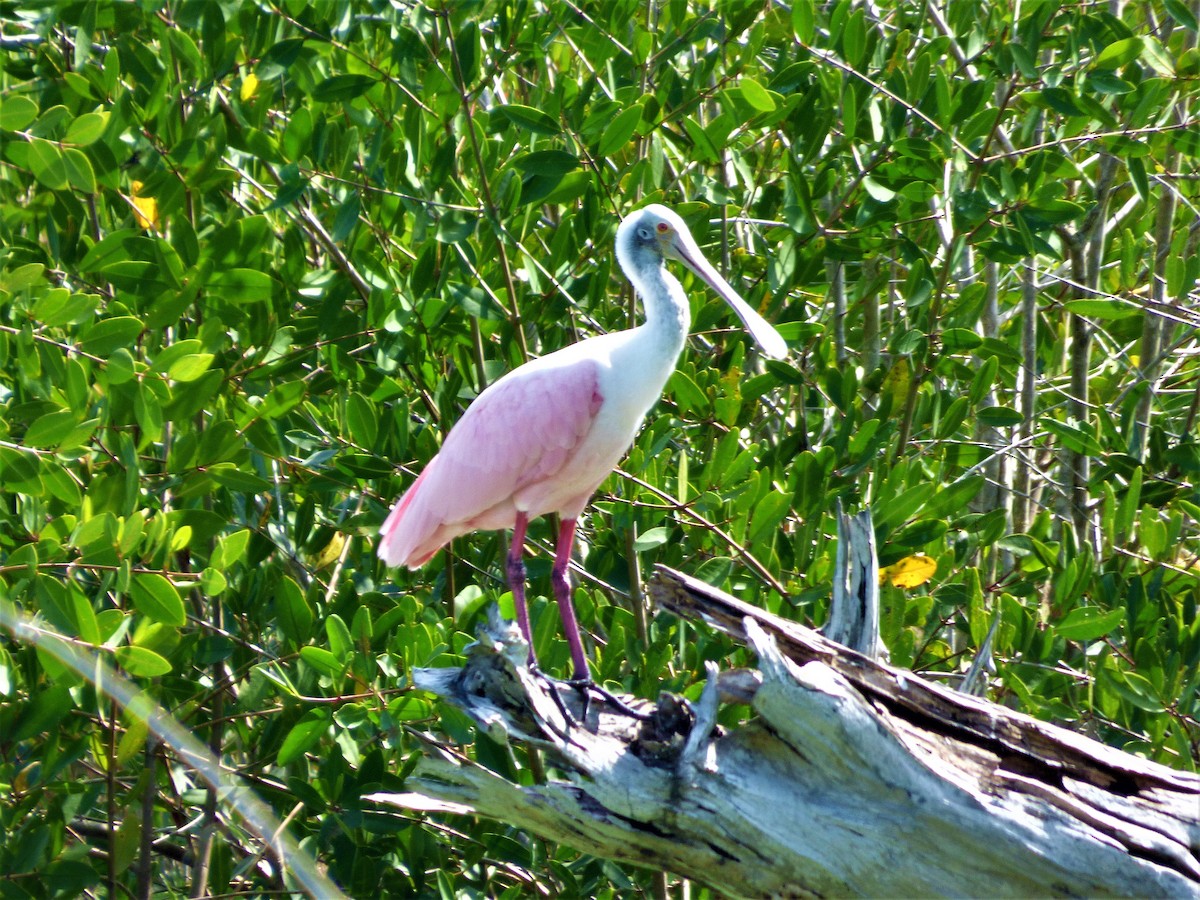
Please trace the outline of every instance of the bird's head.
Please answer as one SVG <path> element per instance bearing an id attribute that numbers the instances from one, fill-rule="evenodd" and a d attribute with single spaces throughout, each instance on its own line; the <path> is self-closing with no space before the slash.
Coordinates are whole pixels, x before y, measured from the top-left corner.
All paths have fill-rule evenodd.
<path id="1" fill-rule="evenodd" d="M 623 220 L 618 230 L 617 247 L 619 260 L 625 269 L 656 264 L 665 258 L 678 259 L 691 267 L 690 259 L 703 258 L 683 219 L 669 208 L 660 204 L 651 204 L 632 213 Z"/>
<path id="2" fill-rule="evenodd" d="M 717 270 L 706 260 L 682 218 L 670 209 L 660 204 L 651 204 L 632 213 L 623 220 L 618 229 L 616 245 L 618 260 L 627 274 L 632 275 L 650 267 L 659 267 L 666 258 L 678 260 L 704 281 L 732 307 L 751 334 L 769 356 L 781 358 L 787 355 L 787 346 L 776 330 L 741 298 Z"/>

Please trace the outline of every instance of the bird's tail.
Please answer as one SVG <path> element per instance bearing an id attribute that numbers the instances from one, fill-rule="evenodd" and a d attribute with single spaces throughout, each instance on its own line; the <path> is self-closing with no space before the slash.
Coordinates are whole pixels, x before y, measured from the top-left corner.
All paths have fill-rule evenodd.
<path id="1" fill-rule="evenodd" d="M 422 472 L 393 508 L 380 529 L 381 539 L 377 548 L 377 555 L 389 566 L 405 565 L 411 567 L 419 566 L 428 559 L 429 553 L 420 559 L 414 558 L 418 550 L 428 537 L 426 523 L 419 521 L 423 516 L 410 514 L 414 502 L 417 498 L 422 486 L 433 467 L 436 458 Z"/>

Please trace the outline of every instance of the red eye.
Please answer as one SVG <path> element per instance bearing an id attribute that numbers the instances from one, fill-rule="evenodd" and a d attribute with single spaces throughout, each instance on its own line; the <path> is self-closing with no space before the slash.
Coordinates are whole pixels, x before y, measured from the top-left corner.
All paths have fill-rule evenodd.
<path id="1" fill-rule="evenodd" d="M 657 230 L 660 234 L 664 234 L 669 231 L 670 228 L 668 224 L 664 222 L 660 222 L 657 226 Z"/>

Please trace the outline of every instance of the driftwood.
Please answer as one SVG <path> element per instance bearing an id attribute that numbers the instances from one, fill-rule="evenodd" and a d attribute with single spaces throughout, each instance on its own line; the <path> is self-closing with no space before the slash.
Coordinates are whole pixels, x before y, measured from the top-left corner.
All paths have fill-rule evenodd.
<path id="1" fill-rule="evenodd" d="M 408 783 L 410 793 L 373 795 L 381 805 L 482 815 L 504 821 L 588 853 L 684 875 L 730 896 L 1200 896 L 1200 778 L 1143 760 L 1085 737 L 877 662 L 794 623 L 779 619 L 677 572 L 661 568 L 648 588 L 659 606 L 744 639 L 760 658 L 757 672 L 710 673 L 701 700 L 694 707 L 671 695 L 627 710 L 596 693 L 584 705 L 578 689 L 530 671 L 524 664 L 525 647 L 514 627 L 494 620 L 462 669 L 421 670 L 413 680 L 462 707 L 489 735 L 541 748 L 554 767 L 543 784 L 517 785 L 434 740 Z M 750 703 L 754 714 L 746 724 L 726 733 L 715 722 L 721 699 Z"/>

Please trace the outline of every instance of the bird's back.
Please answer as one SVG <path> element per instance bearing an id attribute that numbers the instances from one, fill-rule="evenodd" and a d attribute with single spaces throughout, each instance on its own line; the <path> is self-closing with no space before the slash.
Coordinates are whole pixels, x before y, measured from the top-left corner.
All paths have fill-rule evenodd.
<path id="1" fill-rule="evenodd" d="M 577 499 L 580 510 L 606 472 L 600 474 L 595 484 L 581 485 L 569 466 L 592 428 L 602 403 L 598 360 L 574 351 L 579 343 L 514 370 L 479 395 L 447 437 L 442 448 L 394 508 L 382 527 L 378 555 L 390 565 L 420 566 L 453 537 L 473 531 L 511 528 L 519 508 L 532 517 L 574 505 Z"/>

